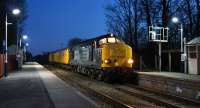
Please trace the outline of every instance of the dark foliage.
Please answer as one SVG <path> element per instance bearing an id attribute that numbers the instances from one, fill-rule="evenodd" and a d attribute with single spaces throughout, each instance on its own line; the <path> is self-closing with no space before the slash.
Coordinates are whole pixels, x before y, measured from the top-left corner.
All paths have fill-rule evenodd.
<path id="1" fill-rule="evenodd" d="M 40 55 L 36 55 L 34 58 L 33 56 L 33 60 L 41 64 L 48 64 L 49 63 L 48 59 L 49 55 L 49 53 L 44 53 Z"/>
<path id="2" fill-rule="evenodd" d="M 20 36 L 22 34 L 23 30 L 23 21 L 27 18 L 26 1 L 27 0 L 0 0 L 0 53 L 2 53 L 3 49 L 3 41 L 5 38 L 5 18 L 7 13 L 8 18 L 8 22 L 13 24 L 11 25 L 9 25 L 8 28 L 8 46 L 12 44 L 16 44 L 16 39 L 17 33 L 18 31 L 18 36 Z M 16 16 L 12 15 L 12 10 L 16 8 L 19 8 L 21 10 L 21 14 Z"/>
<path id="3" fill-rule="evenodd" d="M 80 42 L 83 40 L 77 37 L 74 38 L 70 39 L 68 42 L 68 47 L 71 48 L 76 45 L 80 43 Z"/>
<path id="4" fill-rule="evenodd" d="M 162 45 L 162 50 L 180 50 L 180 29 L 180 25 L 183 24 L 183 28 L 184 30 L 183 34 L 188 41 L 195 37 L 200 36 L 200 0 L 115 0 L 114 4 L 110 4 L 105 8 L 106 22 L 109 32 L 113 32 L 121 37 L 135 49 L 136 49 L 137 53 L 143 57 L 144 61 L 149 61 L 143 64 L 147 66 L 150 64 L 155 64 L 154 59 L 158 54 L 157 45 L 153 43 L 149 43 L 148 34 L 148 27 L 153 25 L 154 26 L 169 27 L 169 42 Z M 179 17 L 179 23 L 175 24 L 171 21 L 173 16 Z M 179 62 L 180 60 L 175 59 Z M 149 55 L 144 55 L 147 53 Z M 148 67 L 151 68 L 152 66 Z M 151 61 L 151 63 L 148 62 Z"/>

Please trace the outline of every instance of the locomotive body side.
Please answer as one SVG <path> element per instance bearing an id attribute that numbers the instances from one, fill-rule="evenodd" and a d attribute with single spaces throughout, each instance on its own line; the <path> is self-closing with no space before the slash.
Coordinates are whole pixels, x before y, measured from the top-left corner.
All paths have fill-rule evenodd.
<path id="1" fill-rule="evenodd" d="M 70 60 L 70 58 L 69 49 L 67 48 L 54 52 L 50 53 L 49 56 L 49 62 L 51 62 L 63 64 L 69 64 Z"/>
<path id="2" fill-rule="evenodd" d="M 101 55 L 100 54 L 100 50 L 99 48 L 95 48 L 91 45 L 86 45 L 88 46 L 78 46 L 74 47 L 70 54 L 72 54 L 70 61 L 70 64 L 76 66 L 82 66 L 90 68 L 93 68 L 100 69 L 100 63 L 101 63 L 100 59 L 99 59 Z"/>

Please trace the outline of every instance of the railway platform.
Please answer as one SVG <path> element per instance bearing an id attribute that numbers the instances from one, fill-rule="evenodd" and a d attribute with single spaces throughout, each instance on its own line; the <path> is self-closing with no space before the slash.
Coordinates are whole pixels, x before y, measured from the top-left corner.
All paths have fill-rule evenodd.
<path id="1" fill-rule="evenodd" d="M 198 103 L 200 103 L 200 75 L 193 75 L 181 73 L 169 72 L 138 72 L 138 85 L 143 88 L 157 92 L 163 94 L 167 94 L 179 97 L 183 99 L 194 101 Z"/>
<path id="2" fill-rule="evenodd" d="M 86 96 L 74 88 L 65 83 L 60 79 L 52 73 L 39 64 L 35 62 L 29 62 L 22 66 L 23 67 L 21 71 L 17 71 L 9 74 L 8 76 L 1 79 L 0 80 L 0 108 L 94 108 L 98 106 L 91 100 Z"/>
<path id="3" fill-rule="evenodd" d="M 170 72 L 140 72 L 138 73 L 148 75 L 157 76 L 164 77 L 177 79 L 181 80 L 199 82 L 200 84 L 200 75 L 185 74 L 184 73 Z"/>

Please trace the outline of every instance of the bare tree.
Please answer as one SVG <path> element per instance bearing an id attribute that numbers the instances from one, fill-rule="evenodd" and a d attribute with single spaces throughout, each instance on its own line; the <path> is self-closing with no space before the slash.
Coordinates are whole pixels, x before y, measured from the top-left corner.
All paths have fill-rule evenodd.
<path id="1" fill-rule="evenodd" d="M 168 26 L 169 16 L 169 4 L 171 0 L 161 0 L 162 10 L 162 25 L 163 27 L 167 27 Z"/>
<path id="2" fill-rule="evenodd" d="M 107 19 L 107 23 L 109 30 L 110 31 L 116 33 L 116 34 L 121 36 L 126 42 L 136 49 L 138 49 L 138 32 L 139 14 L 139 5 L 138 7 L 139 1 L 137 0 L 116 0 L 114 5 L 109 5 L 105 8 L 107 13 L 106 14 Z"/>
<path id="3" fill-rule="evenodd" d="M 78 38 L 79 37 L 75 37 L 71 39 L 68 41 L 68 47 L 71 48 L 76 45 L 80 43 L 81 41 L 82 43 L 82 39 Z"/>
<path id="4" fill-rule="evenodd" d="M 192 11 L 191 4 L 190 0 L 185 0 L 187 7 L 186 11 L 187 9 L 187 15 L 189 19 L 189 34 L 190 36 L 193 35 L 193 24 Z"/>
<path id="5" fill-rule="evenodd" d="M 152 21 L 151 18 L 152 20 L 151 16 L 150 7 L 151 9 L 150 5 L 150 1 L 148 0 L 143 0 L 141 1 L 142 3 L 145 14 L 146 18 L 146 22 L 148 27 L 152 25 Z"/>
<path id="6" fill-rule="evenodd" d="M 195 31 L 196 29 L 195 33 L 198 35 L 200 35 L 200 1 L 199 0 L 195 0 L 196 6 L 196 24 Z"/>
<path id="7" fill-rule="evenodd" d="M 15 44 L 16 42 L 16 40 L 17 30 L 20 36 L 22 32 L 24 27 L 23 24 L 23 23 L 27 17 L 26 0 L 0 0 L 0 43 L 4 40 L 5 32 L 5 20 L 6 12 L 8 17 L 9 22 L 12 22 L 13 24 L 9 30 L 8 31 L 8 45 Z M 11 10 L 12 8 L 16 8 L 16 7 L 20 9 L 22 11 L 20 15 L 16 17 L 16 16 L 11 15 Z M 0 52 L 2 52 L 3 47 L 2 44 L 0 44 Z M 17 23 L 18 22 L 20 23 Z"/>

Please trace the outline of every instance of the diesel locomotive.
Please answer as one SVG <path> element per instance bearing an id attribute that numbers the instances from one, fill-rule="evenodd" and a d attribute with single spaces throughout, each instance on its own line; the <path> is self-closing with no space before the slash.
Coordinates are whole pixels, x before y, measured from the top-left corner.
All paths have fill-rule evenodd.
<path id="1" fill-rule="evenodd" d="M 56 51 L 55 51 L 49 54 L 49 62 L 52 62 L 62 64 L 69 65 L 73 68 L 75 72 L 81 73 L 100 80 L 112 80 L 113 78 L 122 77 L 122 74 L 130 72 L 134 66 L 134 62 L 135 62 L 133 58 L 134 53 L 132 52 L 132 48 L 120 39 L 115 36 L 115 35 L 111 34 L 107 34 L 105 35 L 99 36 L 95 38 L 90 39 L 83 41 L 69 49 L 70 48 L 66 48 Z"/>

